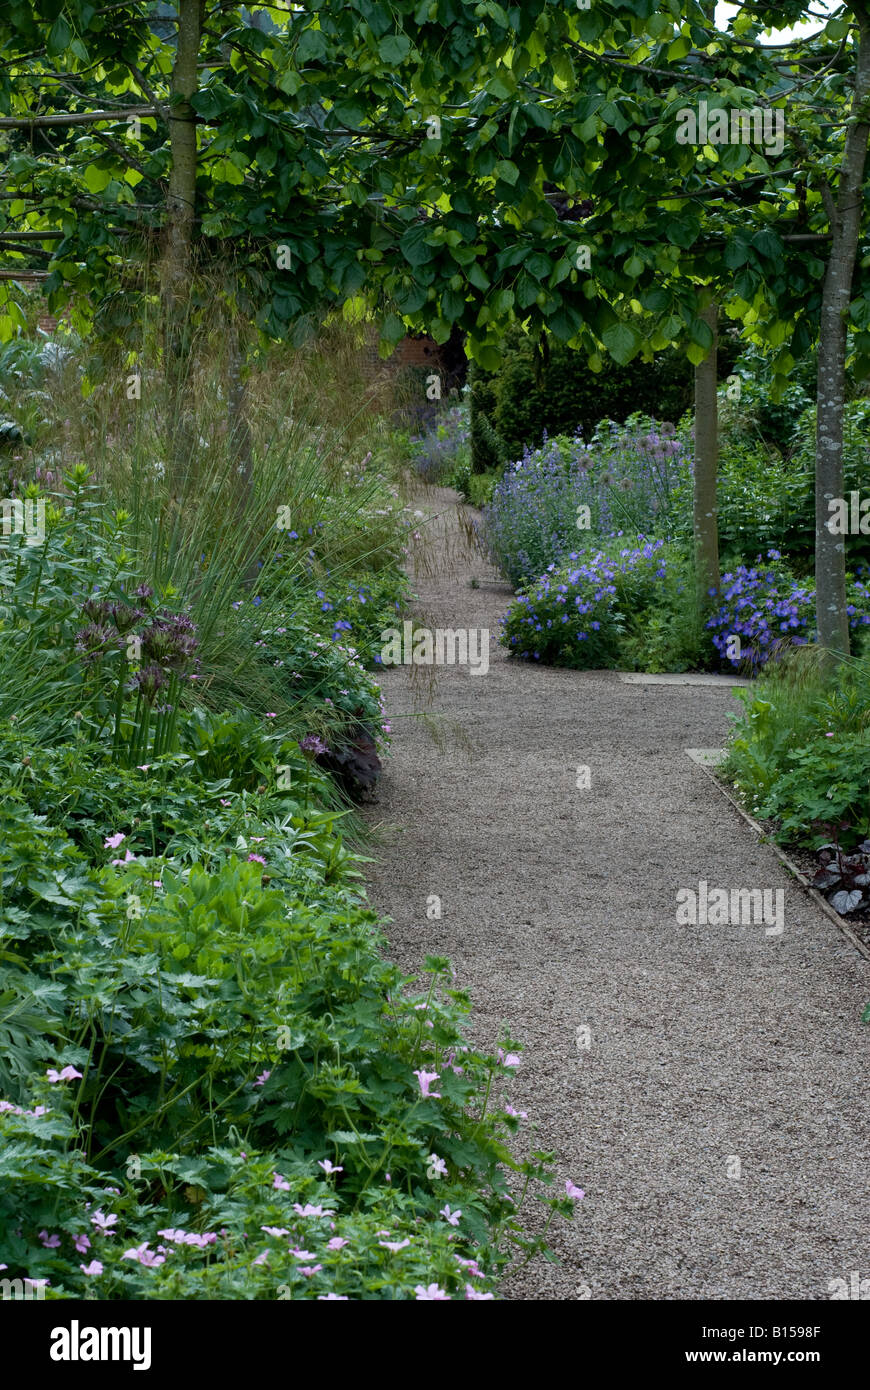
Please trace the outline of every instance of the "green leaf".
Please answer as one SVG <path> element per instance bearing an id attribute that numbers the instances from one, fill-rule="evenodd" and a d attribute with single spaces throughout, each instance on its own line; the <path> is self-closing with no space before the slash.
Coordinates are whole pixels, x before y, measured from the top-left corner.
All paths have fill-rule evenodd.
<path id="1" fill-rule="evenodd" d="M 413 266 L 420 266 L 433 260 L 434 248 L 428 245 L 424 239 L 428 233 L 428 228 L 416 226 L 408 230 L 402 237 L 399 244 L 404 258 Z"/>
<path id="2" fill-rule="evenodd" d="M 83 178 L 85 184 L 90 192 L 95 193 L 103 191 L 111 181 L 111 171 L 99 169 L 96 165 L 88 165 L 84 171 Z"/>
<path id="3" fill-rule="evenodd" d="M 605 329 L 602 335 L 602 340 L 613 358 L 621 365 L 627 365 L 639 351 L 642 340 L 640 335 L 634 327 L 629 324 L 621 322 L 616 322 Z"/>
<path id="4" fill-rule="evenodd" d="M 523 269 L 530 275 L 540 282 L 550 275 L 553 267 L 549 258 L 542 253 L 536 252 L 526 258 L 523 263 Z"/>
<path id="5" fill-rule="evenodd" d="M 724 263 L 728 269 L 734 270 L 738 269 L 746 263 L 749 253 L 748 247 L 744 239 L 738 235 L 726 245 L 723 257 Z"/>
<path id="6" fill-rule="evenodd" d="M 467 275 L 470 284 L 483 291 L 489 289 L 491 282 L 479 263 L 475 262 L 468 268 Z"/>
<path id="7" fill-rule="evenodd" d="M 407 58 L 411 48 L 411 39 L 402 34 L 393 34 L 386 37 L 378 43 L 378 53 L 383 62 L 391 67 L 399 65 Z"/>
<path id="8" fill-rule="evenodd" d="M 299 65 L 325 58 L 327 54 L 326 36 L 318 29 L 309 28 L 304 31 L 299 41 L 296 52 L 296 60 Z"/>
<path id="9" fill-rule="evenodd" d="M 712 347 L 713 335 L 710 326 L 697 316 L 692 318 L 688 326 L 689 335 L 693 343 L 698 345 L 706 351 Z"/>
<path id="10" fill-rule="evenodd" d="M 754 235 L 751 243 L 754 249 L 762 256 L 777 261 L 781 261 L 783 257 L 783 244 L 777 234 L 771 228 L 764 228 Z"/>
<path id="11" fill-rule="evenodd" d="M 641 299 L 642 307 L 650 313 L 659 314 L 664 313 L 670 308 L 671 298 L 669 292 L 662 287 L 656 287 L 644 293 Z"/>
<path id="12" fill-rule="evenodd" d="M 669 62 L 674 62 L 683 58 L 691 51 L 692 43 L 688 37 L 681 35 L 668 46 L 667 53 L 667 58 Z"/>
<path id="13" fill-rule="evenodd" d="M 497 162 L 495 168 L 495 172 L 500 179 L 511 185 L 515 185 L 519 177 L 519 168 L 510 160 L 504 159 Z"/>
<path id="14" fill-rule="evenodd" d="M 570 57 L 565 51 L 557 49 L 551 56 L 551 63 L 555 76 L 570 86 L 574 81 L 574 70 Z"/>
<path id="15" fill-rule="evenodd" d="M 827 22 L 825 26 L 825 33 L 834 40 L 838 41 L 844 38 L 849 31 L 850 27 L 850 19 L 843 17 L 834 17 Z"/>
<path id="16" fill-rule="evenodd" d="M 46 50 L 49 56 L 53 57 L 61 55 L 70 45 L 73 36 L 71 28 L 63 15 L 59 15 L 52 25 L 46 40 Z"/>
<path id="17" fill-rule="evenodd" d="M 386 316 L 381 329 L 381 337 L 383 341 L 392 344 L 397 344 L 406 335 L 406 328 L 403 320 L 391 312 Z"/>

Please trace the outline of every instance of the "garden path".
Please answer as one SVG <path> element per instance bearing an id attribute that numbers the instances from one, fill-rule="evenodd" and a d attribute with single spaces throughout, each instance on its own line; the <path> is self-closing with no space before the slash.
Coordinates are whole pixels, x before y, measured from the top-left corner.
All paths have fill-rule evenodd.
<path id="1" fill-rule="evenodd" d="M 371 900 L 390 918 L 391 955 L 404 969 L 419 969 L 427 953 L 447 954 L 473 1001 L 472 1038 L 494 1048 L 503 1022 L 525 1049 L 509 1101 L 529 1114 L 521 1129 L 533 1146 L 557 1151 L 560 1189 L 568 1177 L 587 1191 L 573 1223 L 555 1222 L 550 1243 L 562 1263 L 535 1261 L 505 1281 L 508 1299 L 826 1299 L 836 1279 L 869 1278 L 867 1198 L 868 1030 L 859 1019 L 870 992 L 866 963 L 810 901 L 683 750 L 722 745 L 735 704 L 728 687 L 628 684 L 609 671 L 577 672 L 510 662 L 495 642 L 511 590 L 465 544 L 455 492 L 432 488 L 414 502 L 429 515 L 417 553 L 418 623 L 491 629 L 489 674 L 448 666 L 435 670 L 431 695 L 407 667 L 385 670 L 382 684 L 395 741 L 370 819 L 381 831 L 371 878 Z M 712 887 L 783 889 L 784 932 L 769 937 L 762 926 L 676 926 L 676 892 L 702 880 Z M 447 741 L 433 739 L 420 710 L 439 715 Z M 441 920 L 426 920 L 427 896 L 442 899 Z M 577 789 L 577 765 L 590 768 L 590 789 Z"/>

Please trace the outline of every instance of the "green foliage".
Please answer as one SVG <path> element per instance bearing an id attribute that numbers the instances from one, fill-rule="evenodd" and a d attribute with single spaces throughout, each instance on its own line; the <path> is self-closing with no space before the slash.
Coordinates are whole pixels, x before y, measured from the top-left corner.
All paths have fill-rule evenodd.
<path id="1" fill-rule="evenodd" d="M 635 362 L 622 366 L 607 359 L 598 372 L 591 370 L 584 355 L 555 340 L 549 342 L 544 359 L 531 339 L 515 330 L 506 338 L 502 365 L 490 385 L 494 403 L 491 417 L 507 455 L 502 461 L 520 459 L 524 446 L 538 447 L 545 435 L 581 433 L 588 440 L 601 420 L 610 418 L 620 424 L 637 411 L 674 423 L 681 418 L 692 398 L 692 372 L 685 360 L 674 353 L 660 353 L 653 363 Z"/>
<path id="2" fill-rule="evenodd" d="M 844 845 L 854 844 L 867 834 L 870 823 L 870 666 L 867 656 L 839 664 L 831 680 L 826 677 L 809 649 L 765 670 L 755 690 L 739 692 L 745 708 L 735 724 L 723 773 L 757 816 L 774 821 L 777 838 L 817 848 L 831 840 L 830 824 L 842 826 L 838 836 Z"/>
<path id="3" fill-rule="evenodd" d="M 206 645 L 198 682 L 173 688 L 172 737 L 127 742 L 130 709 L 116 648 L 135 628 L 155 662 L 176 660 L 172 622 L 156 623 L 158 596 L 136 591 L 142 552 L 126 538 L 131 517 L 112 509 L 82 468 L 61 478 L 39 545 L 12 534 L 0 570 L 0 772 L 8 792 L 0 810 L 0 1248 L 7 1278 L 48 1279 L 50 1298 L 414 1298 L 437 1283 L 440 1297 L 482 1297 L 513 1250 L 538 1252 L 544 1236 L 526 1233 L 507 1188 L 508 1171 L 536 1190 L 552 1181 L 547 1154 L 515 1159 L 509 1143 L 518 1123 L 503 1090 L 519 1060 L 508 1037 L 486 1050 L 465 1043 L 468 996 L 453 987 L 447 960 L 430 957 L 420 981 L 387 962 L 378 923 L 360 888 L 365 858 L 345 838 L 359 830 L 305 735 L 323 734 L 333 748 L 358 724 L 380 735 L 381 692 L 365 668 L 383 626 L 401 605 L 406 583 L 390 558 L 402 550 L 397 508 L 387 508 L 385 563 L 367 570 L 350 531 L 336 524 L 337 562 L 326 522 L 283 535 L 252 596 L 233 558 L 205 598 L 243 594 L 213 614 L 213 637 L 232 633 L 237 644 Z M 251 687 L 250 700 L 221 706 L 209 686 L 217 659 L 230 661 L 227 685 Z M 100 671 L 79 631 L 83 612 L 105 628 Z M 340 499 L 320 498 L 320 511 L 340 517 L 360 493 L 352 470 Z M 541 1195 L 549 1217 L 572 1210 L 570 1199 Z M 296 1259 L 278 1230 L 312 1254 Z M 269 711 L 256 698 L 262 689 L 278 697 Z M 387 491 L 374 477 L 365 495 Z"/>
<path id="4" fill-rule="evenodd" d="M 499 470 L 507 464 L 509 458 L 508 449 L 492 423 L 497 401 L 494 387 L 495 375 L 485 371 L 472 361 L 469 367 L 469 415 L 471 456 L 470 471 L 474 474 L 483 474 L 491 470 Z"/>
<path id="5" fill-rule="evenodd" d="M 283 1189 L 273 1190 L 272 1175 L 279 1172 L 298 1201 L 317 1203 L 326 1191 L 316 1164 L 329 1159 L 342 1171 L 329 1200 L 336 1211 L 388 1210 L 399 1240 L 422 1217 L 424 1235 L 398 1277 L 404 1296 L 431 1254 L 432 1280 L 447 1275 L 439 1207 L 461 1208 L 469 1256 L 515 1222 L 501 1168 L 518 1166 L 505 1142 L 515 1124 L 498 1097 L 513 1063 L 467 1046 L 461 1033 L 468 999 L 450 986 L 447 961 L 432 959 L 421 987 L 384 960 L 373 914 L 353 885 L 359 861 L 340 844 L 335 814 L 310 802 L 324 774 L 298 775 L 298 758 L 288 788 L 253 796 L 221 783 L 200 783 L 200 812 L 188 806 L 185 834 L 199 843 L 199 862 L 185 862 L 171 838 L 155 855 L 147 819 L 131 824 L 129 788 L 116 787 L 110 850 L 78 850 L 62 828 L 36 816 L 15 791 L 0 812 L 3 962 L 0 984 L 3 1114 L 11 1144 L 0 1167 L 0 1216 L 23 1233 L 3 1246 L 10 1276 L 50 1277 L 56 1296 L 82 1288 L 72 1250 L 39 1249 L 38 1230 L 88 1231 L 83 1199 L 100 1187 L 101 1208 L 112 1185 L 120 1189 L 119 1211 L 127 1243 L 156 1242 L 159 1228 L 220 1223 L 233 1238 L 223 1257 L 239 1272 L 241 1228 L 254 1240 L 258 1213 L 277 1226 L 287 1214 Z M 401 1296 L 383 1275 L 380 1247 L 366 1256 L 365 1297 Z M 435 1074 L 439 1098 L 425 1098 L 414 1070 Z M 274 1282 L 263 1276 L 245 1297 L 274 1297 Z M 187 1288 L 188 1262 L 168 1259 L 164 1276 L 179 1265 L 177 1288 Z M 285 1251 L 274 1248 L 271 1272 L 295 1268 Z M 52 1082 L 50 1068 L 73 1068 L 74 1084 Z M 213 769 L 197 757 L 187 763 L 188 779 Z M 483 1092 L 492 1099 L 489 1113 L 472 1116 Z M 209 1296 L 198 1288 L 199 1263 L 194 1261 L 191 1297 Z M 442 1178 L 427 1177 L 433 1153 L 441 1160 Z M 163 1296 L 147 1279 L 134 1296 Z M 238 1149 L 246 1150 L 254 1171 L 244 1176 Z M 229 1190 L 236 1192 L 233 1224 L 227 1221 Z M 44 765 L 30 763 L 27 776 L 38 782 Z M 106 1283 L 102 1296 L 120 1296 L 118 1284 Z M 171 764 L 152 770 L 158 784 L 171 769 Z M 114 1250 L 113 1277 L 125 1268 Z M 232 1287 L 212 1278 L 203 1288 Z"/>
<path id="6" fill-rule="evenodd" d="M 536 582 L 521 589 L 503 621 L 502 641 L 513 655 L 550 664 L 586 669 L 606 667 L 682 670 L 699 658 L 704 645 L 686 559 L 677 547 L 666 547 L 663 541 L 645 542 L 639 537 L 634 547 L 616 542 L 605 548 L 574 553 L 561 567 L 551 566 Z"/>
<path id="7" fill-rule="evenodd" d="M 720 467 L 718 489 L 720 548 L 724 558 L 751 557 L 774 546 L 788 556 L 794 568 L 805 570 L 811 565 L 815 533 L 815 407 L 810 406 L 799 417 L 785 454 L 752 435 L 740 417 L 726 417 L 720 448 Z M 844 412 L 844 495 L 848 503 L 850 491 L 859 491 L 867 472 L 868 447 L 870 443 L 870 400 L 859 397 L 847 403 Z M 851 564 L 870 561 L 870 539 L 859 534 L 846 537 L 847 561 Z"/>

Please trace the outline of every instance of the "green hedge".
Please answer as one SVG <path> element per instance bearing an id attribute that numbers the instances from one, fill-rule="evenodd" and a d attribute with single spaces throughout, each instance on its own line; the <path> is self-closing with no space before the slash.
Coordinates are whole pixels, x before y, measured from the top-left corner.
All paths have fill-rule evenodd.
<path id="1" fill-rule="evenodd" d="M 470 375 L 472 407 L 471 425 L 473 469 L 479 473 L 521 457 L 524 446 L 537 447 L 545 435 L 579 432 L 588 439 L 601 419 L 610 418 L 620 423 L 637 410 L 660 420 L 678 421 L 693 400 L 693 368 L 675 349 L 658 354 L 652 364 L 637 360 L 624 368 L 607 357 L 599 374 L 588 368 L 585 355 L 551 338 L 538 347 L 521 329 L 512 329 L 506 337 L 502 363 L 498 371 L 489 374 L 476 367 Z M 738 346 L 724 337 L 719 349 L 719 376 L 723 379 L 733 367 Z"/>

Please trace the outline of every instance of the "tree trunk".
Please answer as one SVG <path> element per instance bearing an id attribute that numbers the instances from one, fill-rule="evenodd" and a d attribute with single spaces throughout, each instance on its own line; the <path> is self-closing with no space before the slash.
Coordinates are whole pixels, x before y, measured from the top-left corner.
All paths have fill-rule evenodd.
<path id="1" fill-rule="evenodd" d="M 183 427 L 185 370 L 186 366 L 185 334 L 193 265 L 192 251 L 197 169 L 197 144 L 195 114 L 188 101 L 198 86 L 197 65 L 201 39 L 201 17 L 200 0 L 178 0 L 178 40 L 170 87 L 173 98 L 182 99 L 172 105 L 169 119 L 171 164 L 167 194 L 165 235 L 161 285 L 164 335 L 164 364 L 169 396 L 170 433 L 175 445 L 171 451 L 178 456 L 178 440 L 190 432 Z"/>
<path id="2" fill-rule="evenodd" d="M 830 663 L 849 653 L 849 628 L 846 610 L 846 539 L 828 529 L 830 499 L 843 499 L 843 426 L 847 321 L 862 212 L 862 190 L 870 126 L 866 119 L 854 119 L 870 94 L 870 14 L 853 5 L 860 32 L 850 123 L 847 127 L 836 205 L 827 186 L 822 190 L 831 223 L 832 245 L 823 285 L 818 349 L 815 500 L 816 520 L 815 580 L 818 639 Z"/>
<path id="3" fill-rule="evenodd" d="M 717 305 L 712 304 L 699 312 L 699 317 L 710 327 L 713 337 L 713 345 L 706 359 L 695 367 L 695 401 L 694 478 L 693 511 L 696 579 L 703 606 L 709 606 L 709 590 L 718 588 L 720 578 L 719 569 L 717 507 L 718 435 L 717 368 Z"/>

